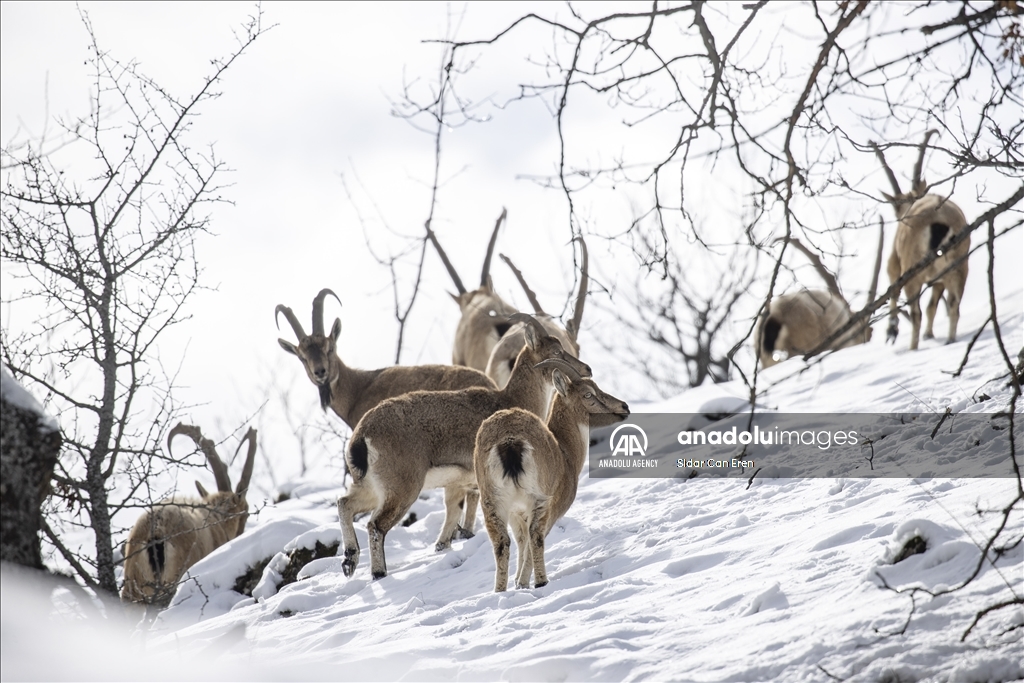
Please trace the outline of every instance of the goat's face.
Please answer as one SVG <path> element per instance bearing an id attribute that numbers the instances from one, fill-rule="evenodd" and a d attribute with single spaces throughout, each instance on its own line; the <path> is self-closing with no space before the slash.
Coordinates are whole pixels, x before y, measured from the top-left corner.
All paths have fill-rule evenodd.
<path id="1" fill-rule="evenodd" d="M 328 385 L 336 379 L 339 373 L 337 350 L 337 342 L 341 329 L 340 320 L 336 320 L 329 336 L 312 334 L 305 337 L 296 345 L 283 339 L 278 339 L 279 343 L 284 350 L 295 355 L 301 360 L 309 378 L 313 383 L 321 387 Z"/>
<path id="2" fill-rule="evenodd" d="M 202 496 L 204 505 L 208 507 L 211 517 L 222 520 L 222 524 L 228 539 L 236 538 L 243 533 L 248 517 L 248 505 L 244 494 L 229 491 L 223 492 L 206 493 L 200 486 L 200 492 Z"/>
<path id="3" fill-rule="evenodd" d="M 569 380 L 562 372 L 555 370 L 553 374 L 554 388 L 565 400 L 576 401 L 591 415 L 599 415 L 616 418 L 612 420 L 605 419 L 602 424 L 606 425 L 629 418 L 630 412 L 627 403 L 601 390 L 591 378 L 581 378 L 574 381 Z"/>

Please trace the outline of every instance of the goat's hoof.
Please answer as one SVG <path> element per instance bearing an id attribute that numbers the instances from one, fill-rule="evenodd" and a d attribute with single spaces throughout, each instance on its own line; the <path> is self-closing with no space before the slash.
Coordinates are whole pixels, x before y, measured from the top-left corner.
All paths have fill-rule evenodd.
<path id="1" fill-rule="evenodd" d="M 435 545 L 435 552 L 442 552 L 451 549 L 451 541 L 444 542 L 446 541 L 438 541 Z"/>
<path id="2" fill-rule="evenodd" d="M 530 588 L 529 584 L 522 584 L 518 582 L 515 583 L 515 588 L 518 590 L 528 589 Z"/>
<path id="3" fill-rule="evenodd" d="M 357 564 L 358 556 L 358 549 L 348 548 L 344 550 L 344 559 L 342 565 L 342 569 L 345 576 L 350 578 L 354 573 Z"/>
<path id="4" fill-rule="evenodd" d="M 922 336 L 923 339 L 931 339 L 935 338 L 933 333 L 929 331 L 925 331 Z"/>
<path id="5" fill-rule="evenodd" d="M 470 539 L 475 536 L 474 532 L 473 532 L 461 526 L 456 529 L 454 536 L 459 539 Z"/>
<path id="6" fill-rule="evenodd" d="M 372 571 L 372 579 L 377 580 L 381 579 L 387 576 L 387 571 L 378 571 L 374 570 L 376 571 Z"/>
<path id="7" fill-rule="evenodd" d="M 537 588 L 542 588 L 550 583 L 546 580 L 543 581 L 540 581 L 536 582 L 534 587 Z"/>

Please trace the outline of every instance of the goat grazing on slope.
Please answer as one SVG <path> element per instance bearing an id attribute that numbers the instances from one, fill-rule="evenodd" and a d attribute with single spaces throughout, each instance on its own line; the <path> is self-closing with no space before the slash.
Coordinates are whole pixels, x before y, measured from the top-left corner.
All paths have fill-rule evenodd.
<path id="1" fill-rule="evenodd" d="M 894 191 L 894 195 L 882 194 L 893 207 L 899 222 L 887 268 L 891 286 L 907 271 L 932 253 L 939 255 L 930 265 L 903 285 L 903 291 L 907 299 L 912 327 L 909 349 L 918 349 L 921 323 L 920 298 L 924 287 L 931 285 L 932 295 L 926 310 L 928 316 L 923 338 L 933 338 L 933 321 L 939 301 L 945 293 L 949 325 L 947 343 L 955 342 L 959 317 L 959 310 L 968 274 L 969 237 L 950 249 L 945 245 L 968 225 L 964 213 L 949 198 L 927 193 L 928 186 L 921 178 L 924 157 L 929 140 L 936 131 L 929 130 L 919 148 L 919 155 L 914 167 L 911 192 L 902 192 L 894 174 L 886 162 L 882 151 L 876 143 L 872 145 Z M 890 307 L 887 341 L 894 343 L 898 333 L 898 290 L 890 293 Z"/>
<path id="2" fill-rule="evenodd" d="M 790 238 L 789 243 L 806 255 L 827 286 L 827 290 L 801 290 L 773 298 L 758 324 L 755 340 L 757 354 L 763 368 L 770 367 L 790 357 L 808 353 L 818 348 L 853 317 L 851 307 L 842 294 L 834 276 L 825 269 L 819 257 L 795 238 Z M 872 338 L 872 327 L 866 322 L 861 326 L 831 341 L 827 348 L 834 350 L 866 343 Z M 884 226 L 881 226 L 872 281 L 869 289 L 868 304 L 875 298 L 884 242 Z"/>
<path id="3" fill-rule="evenodd" d="M 602 391 L 592 380 L 583 378 L 562 360 L 552 359 L 539 364 L 554 368 L 553 379 L 556 395 L 546 423 L 534 414 L 515 408 L 497 412 L 482 423 L 476 437 L 474 462 L 486 527 L 492 543 L 496 564 L 495 593 L 507 589 L 510 546 L 508 526 L 511 522 L 518 550 L 518 559 L 515 583 L 517 588 L 529 588 L 531 573 L 535 574 L 538 589 L 548 583 L 544 558 L 545 539 L 556 521 L 564 515 L 575 499 L 579 477 L 588 451 L 588 426 L 593 417 L 611 414 L 618 422 L 629 416 L 629 409 L 626 403 Z"/>
<path id="4" fill-rule="evenodd" d="M 140 516 L 130 533 L 125 547 L 124 582 L 121 593 L 122 600 L 167 606 L 185 572 L 198 561 L 243 532 L 248 515 L 247 491 L 251 477 L 256 449 L 256 430 L 251 427 L 243 437 L 238 448 L 248 441 L 248 451 L 237 488 L 232 492 L 227 467 L 217 454 L 213 442 L 203 437 L 198 427 L 178 423 L 168 434 L 167 447 L 169 452 L 174 437 L 182 433 L 192 439 L 205 455 L 215 478 L 218 490 L 211 494 L 196 480 L 199 498 L 177 496 L 157 502 Z"/>
<path id="5" fill-rule="evenodd" d="M 338 502 L 344 558 L 342 568 L 346 576 L 352 576 L 358 563 L 359 549 L 352 521 L 356 514 L 372 511 L 367 527 L 372 577 L 377 579 L 387 575 L 383 543 L 387 532 L 402 519 L 421 491 L 427 488 L 445 488 L 446 517 L 434 548 L 439 551 L 449 548 L 457 528 L 458 503 L 467 492 L 478 490 L 472 461 L 475 439 L 480 423 L 498 410 L 518 407 L 540 415 L 547 412 L 552 369 L 538 364 L 550 358 L 561 358 L 579 374 L 590 375 L 590 368 L 564 352 L 559 341 L 546 333 L 541 324 L 525 314 L 515 314 L 509 320 L 528 322 L 527 342 L 520 354 L 508 384 L 502 389 L 473 388 L 446 392 L 416 392 L 385 401 L 365 415 L 354 431 L 346 455 L 346 461 L 354 479 L 347 493 Z"/>
<path id="6" fill-rule="evenodd" d="M 581 244 L 581 278 L 572 320 L 563 328 L 548 314 L 544 311 L 532 289 L 527 284 L 521 272 L 505 254 L 499 255 L 512 270 L 527 296 L 534 309 L 534 316 L 551 335 L 559 339 L 565 351 L 578 358 L 580 349 L 577 338 L 582 318 L 588 283 L 588 257 L 586 245 L 582 238 L 575 238 Z M 514 326 L 506 332 L 494 347 L 486 366 L 486 373 L 495 383 L 498 389 L 506 385 L 516 358 L 525 343 L 525 325 L 521 323 Z"/>
<path id="7" fill-rule="evenodd" d="M 451 295 L 459 306 L 462 316 L 457 327 L 453 347 L 453 364 L 466 366 L 482 371 L 486 369 L 488 360 L 495 345 L 512 326 L 506 318 L 518 311 L 495 294 L 489 272 L 492 255 L 499 229 L 508 215 L 504 208 L 496 223 L 488 244 L 479 287 L 472 291 L 467 291 L 460 278 L 433 232 L 428 225 L 427 234 L 453 281 L 459 294 Z"/>

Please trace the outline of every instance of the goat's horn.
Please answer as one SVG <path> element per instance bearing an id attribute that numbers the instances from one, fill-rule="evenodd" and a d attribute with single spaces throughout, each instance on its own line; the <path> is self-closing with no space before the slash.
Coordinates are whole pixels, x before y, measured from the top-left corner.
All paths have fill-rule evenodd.
<path id="1" fill-rule="evenodd" d="M 324 305 L 324 301 L 327 295 L 333 296 L 341 306 L 340 298 L 330 289 L 324 287 L 316 296 L 313 301 L 312 310 L 312 314 L 313 334 L 322 336 L 325 334 L 324 329 L 323 309 Z"/>
<path id="2" fill-rule="evenodd" d="M 507 211 L 504 207 L 496 222 L 494 229 L 490 238 L 482 270 L 480 285 L 482 287 L 487 285 L 491 260 L 498 233 L 501 226 L 507 216 Z"/>
<path id="3" fill-rule="evenodd" d="M 301 324 L 296 317 L 293 312 L 289 307 L 279 304 L 275 309 L 275 323 L 279 330 L 279 314 L 284 313 L 294 332 L 300 342 L 307 336 L 304 331 Z"/>
<path id="4" fill-rule="evenodd" d="M 507 256 L 503 254 L 498 255 L 509 267 L 513 272 L 519 282 L 532 306 L 536 314 L 541 315 L 546 315 L 539 302 L 536 295 L 526 282 L 521 272 Z"/>
<path id="5" fill-rule="evenodd" d="M 558 369 L 568 376 L 571 381 L 575 383 L 584 378 L 571 366 L 563 360 L 554 358 L 550 358 L 539 362 L 534 366 L 535 368 L 546 367 L 553 367 Z"/>
<path id="6" fill-rule="evenodd" d="M 210 440 L 204 437 L 197 426 L 187 425 L 180 422 L 168 433 L 167 448 L 170 453 L 173 438 L 179 434 L 187 435 L 205 455 L 213 473 L 219 491 L 230 492 L 231 488 L 226 466 L 216 453 L 215 444 Z"/>
<path id="7" fill-rule="evenodd" d="M 452 279 L 459 294 L 465 294 L 467 291 L 454 267 L 451 263 L 446 253 L 437 239 L 435 234 L 431 228 L 429 218 L 425 225 L 427 237 L 433 245 L 447 271 Z"/>
<path id="8" fill-rule="evenodd" d="M 574 341 L 576 342 L 581 325 L 585 301 L 589 284 L 589 277 L 588 273 L 589 261 L 587 248 L 582 236 L 573 239 L 580 243 L 581 253 L 581 268 L 580 285 L 574 309 L 573 317 L 567 326 L 567 331 Z"/>
<path id="9" fill-rule="evenodd" d="M 253 470 L 254 461 L 257 445 L 257 431 L 250 427 L 240 442 L 235 453 L 236 456 L 244 443 L 249 442 L 248 451 L 241 475 L 236 488 L 236 493 L 244 497 L 248 488 Z"/>
<path id="10" fill-rule="evenodd" d="M 895 175 L 887 163 L 883 152 L 877 143 L 873 141 L 869 143 L 882 166 L 894 192 L 895 197 L 903 193 L 900 188 Z"/>
<path id="11" fill-rule="evenodd" d="M 924 139 L 919 147 L 919 154 L 914 167 L 913 176 L 913 182 L 911 192 L 915 191 L 920 184 L 924 158 L 930 138 L 937 133 L 937 129 L 931 129 L 926 132 Z"/>
<path id="12" fill-rule="evenodd" d="M 522 312 L 512 314 L 507 318 L 510 322 L 517 323 L 521 322 L 529 325 L 535 329 L 535 330 L 541 338 L 548 336 L 548 332 L 541 323 L 532 316 Z"/>

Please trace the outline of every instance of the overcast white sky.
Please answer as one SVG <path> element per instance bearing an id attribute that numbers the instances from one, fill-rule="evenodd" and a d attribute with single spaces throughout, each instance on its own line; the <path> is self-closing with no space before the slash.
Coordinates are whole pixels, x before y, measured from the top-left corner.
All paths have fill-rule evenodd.
<path id="1" fill-rule="evenodd" d="M 234 425 L 260 403 L 259 390 L 273 374 L 285 385 L 298 378 L 296 386 L 313 405 L 316 396 L 295 359 L 280 350 L 275 339 L 292 333 L 274 329 L 273 309 L 279 302 L 293 307 L 308 329 L 310 300 L 321 287 L 332 287 L 344 305 L 327 304 L 328 327 L 336 314 L 342 318 L 341 355 L 355 367 L 380 367 L 393 361 L 395 333 L 387 271 L 369 264 L 360 213 L 378 247 L 385 248 L 381 221 L 406 234 L 420 234 L 427 211 L 433 158 L 432 140 L 389 113 L 405 82 L 435 76 L 440 49 L 421 41 L 445 36 L 449 12 L 465 13 L 458 35 L 462 38 L 488 36 L 528 9 L 518 2 L 467 6 L 420 2 L 348 4 L 266 2 L 263 23 L 274 25 L 227 74 L 220 99 L 206 105 L 191 137 L 195 144 L 215 142 L 218 153 L 233 169 L 229 194 L 236 204 L 215 208 L 212 226 L 216 236 L 200 240 L 199 258 L 211 291 L 198 294 L 189 308 L 194 320 L 169 334 L 160 348 L 165 364 L 174 365 L 183 357 L 181 401 L 206 405 L 191 412 L 197 423 Z M 557 192 L 542 189 L 521 176 L 552 174 L 557 157 L 557 140 L 551 116 L 538 100 L 502 110 L 489 109 L 491 122 L 453 130 L 446 138 L 443 191 L 435 229 L 469 287 L 477 279 L 489 231 L 503 205 L 510 215 L 498 247 L 519 263 L 549 309 L 558 311 L 574 280 L 565 205 Z M 87 38 L 74 3 L 2 3 L 0 132 L 5 143 L 21 131 L 41 133 L 48 103 L 49 115 L 81 115 L 88 110 Z M 253 9 L 242 3 L 85 3 L 101 45 L 121 60 L 137 59 L 146 73 L 171 90 L 190 94 L 207 71 L 209 59 L 227 54 L 235 44 L 231 33 Z M 448 362 L 458 309 L 445 293 L 453 288 L 437 257 L 428 253 L 425 277 L 403 362 Z M 481 64 L 499 99 L 512 91 L 526 54 L 512 41 Z M 591 242 L 592 266 L 610 286 L 631 262 L 604 244 Z M 631 218 L 627 197 L 612 196 L 600 212 L 582 211 L 607 233 Z M 524 308 L 527 304 L 505 267 L 497 260 L 493 269 L 499 290 Z M 591 304 L 584 327 L 585 350 L 593 327 L 609 324 Z M 968 284 L 968 300 L 984 301 L 984 287 Z M 868 276 L 859 270 L 850 275 L 859 291 L 865 287 Z M 708 196 L 727 213 L 739 205 Z M 343 173 L 357 200 L 354 206 L 344 192 Z M 542 6 L 549 17 L 566 10 L 550 4 Z M 574 111 L 579 126 L 587 125 L 585 109 Z M 10 309 L 1 312 L 7 325 L 17 326 Z M 972 197 L 958 198 L 970 218 Z M 1019 230 L 1007 249 L 1021 251 Z M 600 382 L 603 364 L 590 359 Z"/>

